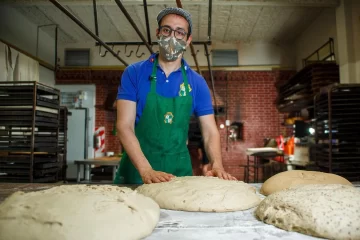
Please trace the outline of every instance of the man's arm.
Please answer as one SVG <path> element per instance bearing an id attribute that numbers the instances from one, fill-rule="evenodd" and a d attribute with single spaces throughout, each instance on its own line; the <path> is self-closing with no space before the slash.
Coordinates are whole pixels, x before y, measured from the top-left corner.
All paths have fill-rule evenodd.
<path id="1" fill-rule="evenodd" d="M 136 103 L 132 101 L 126 100 L 117 100 L 117 124 L 116 122 L 118 136 L 127 154 L 135 167 L 139 172 L 142 178 L 144 183 L 162 182 L 171 180 L 173 175 L 162 172 L 154 171 L 151 166 L 149 162 L 146 158 L 140 147 L 139 141 L 135 135 L 134 127 L 135 123 L 136 113 Z"/>
<path id="2" fill-rule="evenodd" d="M 237 180 L 235 178 L 225 171 L 222 162 L 221 152 L 220 135 L 216 125 L 215 119 L 213 114 L 207 114 L 209 115 L 200 116 L 199 118 L 202 135 L 204 140 L 204 144 L 206 152 L 212 166 L 212 170 L 207 173 L 208 176 L 217 176 L 217 177 L 229 180 Z"/>

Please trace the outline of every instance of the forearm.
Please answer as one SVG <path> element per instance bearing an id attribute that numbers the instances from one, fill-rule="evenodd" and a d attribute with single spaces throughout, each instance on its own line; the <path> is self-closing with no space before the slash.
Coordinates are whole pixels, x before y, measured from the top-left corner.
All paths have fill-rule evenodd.
<path id="1" fill-rule="evenodd" d="M 118 137 L 120 140 L 125 150 L 131 161 L 135 167 L 140 173 L 144 170 L 147 170 L 152 168 L 149 162 L 142 151 L 138 140 L 135 135 L 133 129 L 127 127 L 123 127 L 120 125 L 118 125 L 117 128 L 118 133 Z"/>
<path id="2" fill-rule="evenodd" d="M 213 168 L 218 168 L 223 169 L 221 150 L 220 135 L 218 131 L 212 131 L 210 132 L 203 135 L 205 135 L 204 142 L 207 155 L 211 164 L 212 164 Z"/>

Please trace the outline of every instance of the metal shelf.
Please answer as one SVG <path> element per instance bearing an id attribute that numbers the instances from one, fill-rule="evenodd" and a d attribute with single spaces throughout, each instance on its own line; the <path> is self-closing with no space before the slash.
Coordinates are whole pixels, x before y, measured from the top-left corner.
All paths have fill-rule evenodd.
<path id="1" fill-rule="evenodd" d="M 316 144 L 315 151 L 315 162 L 322 171 L 328 172 L 340 175 L 351 181 L 360 181 L 360 141 L 358 136 L 360 136 L 360 84 L 337 84 L 328 87 L 316 95 L 314 99 L 315 129 L 316 129 L 315 140 Z"/>
<path id="2" fill-rule="evenodd" d="M 0 82 L 0 173 L 6 173 L 0 177 L 0 181 L 8 181 L 45 182 L 49 179 L 57 180 L 60 167 L 58 153 L 60 106 L 60 91 L 56 89 L 37 82 Z"/>

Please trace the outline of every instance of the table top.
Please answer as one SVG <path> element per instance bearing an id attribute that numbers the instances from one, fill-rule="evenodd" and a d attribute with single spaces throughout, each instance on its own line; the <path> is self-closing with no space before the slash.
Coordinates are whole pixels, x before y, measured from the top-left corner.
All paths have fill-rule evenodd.
<path id="1" fill-rule="evenodd" d="M 144 240 L 172 239 L 173 240 L 219 240 L 224 239 L 228 240 L 249 239 L 257 240 L 262 239 L 270 240 L 274 239 L 291 240 L 302 240 L 321 239 L 294 232 L 288 232 L 270 225 L 264 223 L 256 219 L 254 212 L 256 207 L 245 211 L 241 211 L 221 213 L 213 213 L 191 212 L 166 210 L 161 209 L 159 222 L 151 235 Z M 62 184 L 28 184 L 6 183 L 0 183 L 0 202 L 12 193 L 18 191 L 34 191 L 47 189 Z M 256 188 L 258 195 L 262 198 L 266 198 L 258 192 L 262 184 L 249 184 Z M 134 190 L 138 185 L 118 185 L 124 187 L 128 187 Z M 360 189 L 360 182 L 356 182 L 354 186 Z"/>
<path id="2" fill-rule="evenodd" d="M 90 159 L 79 160 L 75 160 L 74 163 L 77 164 L 88 164 L 101 165 L 114 166 L 118 165 L 121 159 L 121 157 L 100 157 L 96 158 Z"/>

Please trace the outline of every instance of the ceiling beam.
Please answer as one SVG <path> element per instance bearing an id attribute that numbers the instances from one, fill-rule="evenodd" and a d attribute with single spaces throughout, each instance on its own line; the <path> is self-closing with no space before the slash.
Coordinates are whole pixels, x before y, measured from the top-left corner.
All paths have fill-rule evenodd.
<path id="1" fill-rule="evenodd" d="M 226 5 L 239 6 L 266 6 L 289 7 L 335 7 L 339 6 L 340 2 L 339 0 L 295 0 L 269 0 L 265 1 L 261 0 L 219 0 L 212 3 L 214 5 L 228 6 Z M 8 4 L 13 5 L 17 4 L 20 5 L 52 5 L 48 0 L 2 0 L 0 5 Z M 64 0 L 60 2 L 64 5 L 92 5 L 92 0 Z M 173 0 L 148 0 L 148 7 L 155 5 L 173 4 Z M 187 5 L 208 5 L 208 0 L 200 0 L 196 1 L 190 0 L 183 0 L 183 3 Z M 129 5 L 143 5 L 143 0 L 122 0 L 122 3 L 124 6 Z M 97 0 L 97 5 L 110 5 L 114 6 L 117 4 L 111 0 Z"/>

